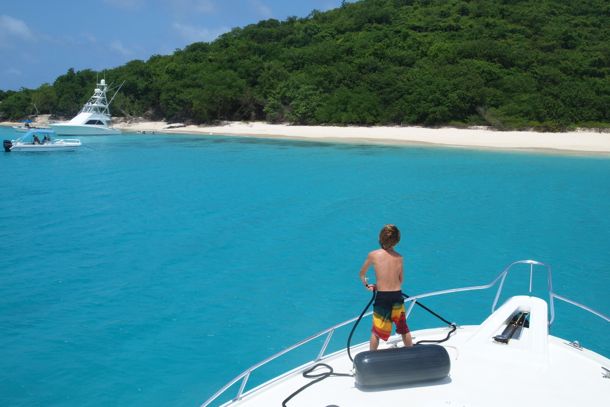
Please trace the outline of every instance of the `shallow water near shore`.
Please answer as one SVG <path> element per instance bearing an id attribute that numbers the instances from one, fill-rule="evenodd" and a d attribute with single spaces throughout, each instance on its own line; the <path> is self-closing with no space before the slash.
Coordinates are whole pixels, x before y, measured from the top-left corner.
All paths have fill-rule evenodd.
<path id="1" fill-rule="evenodd" d="M 377 247 L 377 233 L 384 223 L 397 223 L 404 237 L 396 249 L 405 256 L 405 292 L 412 294 L 490 282 L 510 261 L 532 258 L 552 265 L 555 292 L 609 314 L 610 310 L 610 158 L 474 151 L 459 149 L 359 145 L 209 136 L 128 135 L 81 138 L 84 146 L 76 152 L 4 153 L 0 156 L 2 174 L 0 224 L 0 367 L 5 374 L 0 382 L 0 404 L 14 406 L 50 405 L 57 406 L 192 406 L 201 404 L 218 388 L 251 365 L 320 330 L 358 315 L 370 297 L 356 276 L 367 252 Z M 609 356 L 608 324 L 564 304 L 556 304 L 557 317 L 551 332 Z M 489 311 L 495 291 L 428 301 L 429 307 L 458 324 L 479 324 Z M 294 357 L 272 364 L 254 383 L 317 355 L 316 347 L 301 359 Z M 525 293 L 529 283 L 528 270 L 517 270 L 506 290 Z M 437 321 L 416 310 L 408 322 L 413 330 L 440 325 Z M 359 328 L 356 343 L 367 339 L 368 320 Z M 332 350 L 345 345 L 347 331 L 336 337 Z M 542 292 L 546 276 L 535 275 L 536 293 Z M 12 130 L 0 129 L 1 138 L 16 138 Z"/>

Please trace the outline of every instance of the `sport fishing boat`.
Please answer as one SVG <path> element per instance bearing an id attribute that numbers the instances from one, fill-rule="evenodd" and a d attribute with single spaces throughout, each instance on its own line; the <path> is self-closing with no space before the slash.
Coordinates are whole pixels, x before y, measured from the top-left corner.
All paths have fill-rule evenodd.
<path id="1" fill-rule="evenodd" d="M 56 138 L 56 134 L 53 130 L 45 129 L 33 129 L 24 135 L 14 140 L 4 140 L 3 145 L 5 152 L 20 151 L 46 151 L 73 150 L 81 146 L 81 141 L 78 139 L 64 139 Z"/>
<path id="2" fill-rule="evenodd" d="M 376 351 L 368 351 L 368 342 L 350 347 L 350 341 L 357 324 L 367 312 L 372 300 L 359 317 L 341 323 L 316 334 L 276 354 L 249 368 L 229 382 L 203 403 L 202 407 L 213 405 L 232 406 L 316 406 L 339 407 L 401 405 L 425 406 L 512 407 L 516 404 L 531 406 L 551 406 L 600 405 L 606 403 L 610 395 L 610 359 L 586 349 L 577 342 L 553 336 L 549 332 L 555 320 L 555 302 L 560 301 L 599 318 L 607 333 L 610 321 L 607 315 L 553 292 L 551 267 L 535 260 L 521 260 L 510 264 L 489 284 L 438 291 L 405 298 L 407 319 L 415 306 L 421 307 L 443 321 L 445 326 L 412 332 L 414 347 L 404 347 L 400 336 L 394 335 Z M 421 300 L 464 292 L 486 290 L 498 286 L 488 317 L 478 325 L 459 326 L 450 322 L 423 304 Z M 308 348 L 323 341 L 313 360 L 248 390 L 248 381 L 263 366 L 309 344 Z M 511 271 L 529 271 L 529 293 L 512 297 L 497 307 L 507 276 Z M 331 338 L 339 329 L 353 326 L 345 349 L 326 355 Z M 532 294 L 534 272 L 546 271 L 546 301 Z M 575 335 L 585 335 L 578 327 L 574 327 Z"/>
<path id="3" fill-rule="evenodd" d="M 67 122 L 50 123 L 50 127 L 60 135 L 104 135 L 121 134 L 120 130 L 111 127 L 111 117 L 109 107 L 122 85 L 116 90 L 110 101 L 107 100 L 108 85 L 106 84 L 105 79 L 101 79 L 94 91 L 93 95 L 76 116 Z"/>

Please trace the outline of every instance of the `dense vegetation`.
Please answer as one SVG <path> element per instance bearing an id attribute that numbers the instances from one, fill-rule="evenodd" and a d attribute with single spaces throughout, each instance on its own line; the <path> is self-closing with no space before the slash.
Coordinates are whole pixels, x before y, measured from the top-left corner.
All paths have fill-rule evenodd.
<path id="1" fill-rule="evenodd" d="M 199 123 L 227 120 L 262 120 L 312 124 L 355 124 L 490 125 L 500 128 L 564 129 L 572 126 L 609 127 L 610 118 L 610 4 L 606 0 L 363 0 L 326 12 L 313 11 L 306 19 L 290 18 L 282 22 L 271 19 L 226 33 L 211 43 L 195 43 L 168 56 L 153 56 L 147 62 L 136 60 L 105 72 L 106 81 L 125 83 L 113 106 L 113 114 Z M 51 85 L 46 84 L 35 90 L 22 89 L 18 92 L 0 92 L 0 113 L 6 118 L 22 118 L 35 105 L 40 112 L 64 116 L 74 115 L 90 95 L 96 79 L 96 72 L 70 70 Z"/>

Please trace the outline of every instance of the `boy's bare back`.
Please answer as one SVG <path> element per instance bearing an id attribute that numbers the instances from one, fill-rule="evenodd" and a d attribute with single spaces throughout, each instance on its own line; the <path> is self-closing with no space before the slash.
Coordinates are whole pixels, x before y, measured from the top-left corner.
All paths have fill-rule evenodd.
<path id="1" fill-rule="evenodd" d="M 378 249 L 369 253 L 360 273 L 361 278 L 364 284 L 367 284 L 365 275 L 369 267 L 373 264 L 376 278 L 376 289 L 379 291 L 400 291 L 403 280 L 403 257 L 392 248 L 388 249 Z"/>

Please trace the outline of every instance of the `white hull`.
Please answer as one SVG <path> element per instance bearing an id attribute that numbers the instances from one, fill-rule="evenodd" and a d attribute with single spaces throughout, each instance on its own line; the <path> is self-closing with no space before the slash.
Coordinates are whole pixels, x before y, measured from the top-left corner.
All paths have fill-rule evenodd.
<path id="1" fill-rule="evenodd" d="M 286 405 L 290 407 L 329 406 L 359 407 L 397 405 L 431 407 L 443 406 L 484 407 L 545 406 L 562 407 L 606 405 L 610 391 L 610 359 L 581 347 L 578 343 L 550 335 L 549 330 L 555 318 L 555 302 L 560 301 L 582 309 L 610 324 L 610 317 L 552 291 L 551 266 L 532 260 L 513 262 L 489 284 L 438 291 L 408 298 L 407 318 L 416 304 L 423 306 L 418 300 L 444 295 L 497 288 L 490 315 L 479 325 L 428 329 L 412 332 L 414 343 L 430 341 L 443 342 L 435 347 L 447 355 L 445 363 L 439 358 L 417 359 L 410 356 L 422 351 L 428 345 L 417 345 L 413 348 L 389 350 L 385 353 L 367 352 L 369 345 L 365 343 L 350 348 L 354 363 L 346 349 L 325 356 L 326 349 L 337 330 L 348 326 L 372 312 L 334 326 L 310 337 L 251 367 L 228 383 L 201 406 L 207 407 L 225 400 L 227 407 L 261 407 Z M 324 339 L 322 349 L 308 348 L 317 357 L 310 362 L 289 371 L 250 390 L 246 390 L 249 378 L 262 366 L 306 345 Z M 530 294 L 533 286 L 533 272 L 546 269 L 549 304 L 541 298 L 521 295 L 512 297 L 497 309 L 505 279 L 512 268 L 519 265 L 524 272 L 529 265 Z M 402 339 L 396 334 L 387 342 L 381 342 L 380 349 L 402 347 Z M 572 334 L 586 339 L 586 333 L 573 326 Z M 377 361 L 370 370 L 361 356 Z M 345 375 L 323 377 L 332 372 Z M 396 364 L 397 355 L 402 355 Z"/>
<path id="2" fill-rule="evenodd" d="M 121 131 L 117 129 L 109 127 L 97 125 L 76 125 L 70 124 L 57 123 L 49 125 L 58 135 L 76 136 L 97 135 L 112 135 L 121 134 Z"/>
<path id="3" fill-rule="evenodd" d="M 81 146 L 81 142 L 77 140 L 76 141 L 66 140 L 58 140 L 51 144 L 33 144 L 17 143 L 12 146 L 10 150 L 12 151 L 29 151 L 33 152 L 54 151 L 67 151 L 74 150 Z"/>
<path id="4" fill-rule="evenodd" d="M 81 141 L 78 139 L 60 139 L 56 138 L 56 134 L 53 130 L 47 129 L 31 129 L 29 132 L 15 140 L 3 140 L 3 147 L 5 152 L 22 151 L 40 152 L 49 151 L 73 150 L 81 146 Z"/>
<path id="5" fill-rule="evenodd" d="M 566 407 L 599 405 L 600 400 L 607 399 L 610 383 L 602 375 L 602 366 L 608 366 L 610 360 L 586 350 L 580 350 L 568 345 L 567 341 L 551 336 L 544 338 L 544 359 L 537 354 L 532 354 L 520 343 L 513 347 L 489 342 L 472 344 L 471 340 L 480 332 L 481 326 L 462 326 L 450 340 L 443 344 L 450 356 L 452 373 L 446 379 L 437 381 L 381 390 L 365 391 L 355 386 L 353 377 L 330 377 L 312 386 L 290 400 L 287 407 L 334 406 L 364 407 L 375 406 L 467 406 L 488 407 L 543 406 Z M 281 406 L 283 401 L 300 388 L 313 381 L 302 376 L 302 372 L 315 363 L 310 363 L 262 385 L 243 395 L 241 399 L 228 402 L 222 406 L 256 407 Z M 344 350 L 317 361 L 331 366 L 336 373 L 352 373 L 353 365 Z M 439 339 L 447 334 L 448 329 L 441 328 L 412 332 L 415 341 L 426 339 Z M 401 336 L 393 336 L 384 347 L 402 346 Z M 368 343 L 355 346 L 352 350 L 353 356 L 369 349 Z M 524 334 L 518 342 L 528 342 L 532 340 Z"/>

